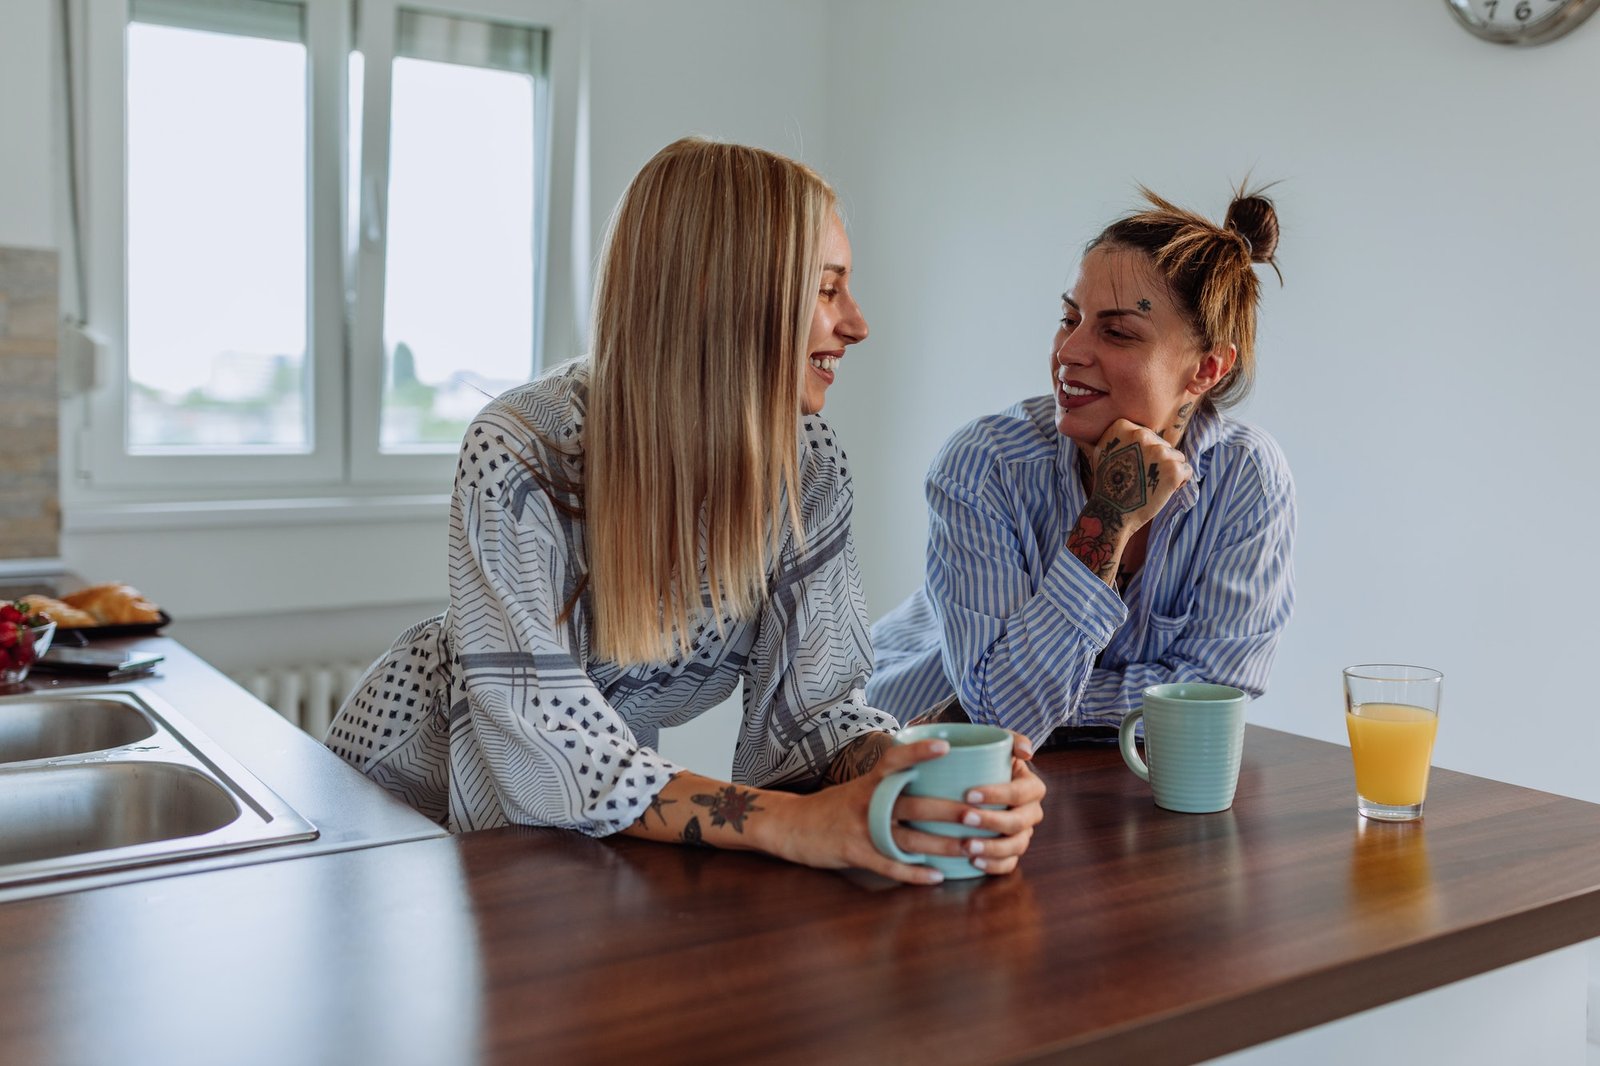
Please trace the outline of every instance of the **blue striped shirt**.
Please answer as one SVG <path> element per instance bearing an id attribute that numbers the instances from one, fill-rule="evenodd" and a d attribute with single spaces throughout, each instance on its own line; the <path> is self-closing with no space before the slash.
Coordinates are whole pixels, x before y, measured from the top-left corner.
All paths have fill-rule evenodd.
<path id="1" fill-rule="evenodd" d="M 926 585 L 874 625 L 875 670 L 866 691 L 867 702 L 905 721 L 954 694 L 973 720 L 1001 724 L 1042 743 L 1058 725 L 1117 726 L 1147 685 L 1178 680 L 1231 684 L 1257 697 L 1265 690 L 1278 637 L 1291 615 L 1294 595 L 1291 553 L 1295 526 L 1294 486 L 1279 446 L 1265 432 L 1206 410 L 1192 420 L 1181 445 L 1195 473 L 1151 523 L 1145 563 L 1120 595 L 1066 549 L 1066 540 L 1086 502 L 1075 444 L 1056 430 L 1052 397 L 1040 396 L 975 421 L 952 436 L 935 459 L 926 482 L 930 521 Z"/>

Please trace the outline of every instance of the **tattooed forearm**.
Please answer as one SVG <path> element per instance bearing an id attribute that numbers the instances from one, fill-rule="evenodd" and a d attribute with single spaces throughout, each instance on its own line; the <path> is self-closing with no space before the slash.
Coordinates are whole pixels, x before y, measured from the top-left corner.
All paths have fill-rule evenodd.
<path id="1" fill-rule="evenodd" d="M 1067 541 L 1068 550 L 1087 565 L 1094 573 L 1109 584 L 1114 582 L 1123 544 L 1120 532 L 1124 524 L 1123 513 L 1097 493 L 1086 505 Z"/>
<path id="2" fill-rule="evenodd" d="M 862 736 L 847 744 L 837 752 L 824 778 L 827 784 L 838 784 L 861 776 L 869 772 L 879 761 L 892 739 L 888 733 L 874 732 Z"/>
<path id="3" fill-rule="evenodd" d="M 659 793 L 652 798 L 648 809 L 641 818 L 641 822 L 646 821 L 650 813 L 654 813 L 664 826 L 668 823 L 663 810 L 665 806 L 676 803 L 676 800 L 666 799 Z"/>
<path id="4" fill-rule="evenodd" d="M 764 809 L 756 804 L 756 793 L 729 785 L 713 794 L 695 794 L 691 800 L 697 805 L 708 807 L 712 827 L 729 825 L 737 832 L 743 833 L 745 820 L 751 815 Z M 697 819 L 691 818 L 691 824 L 695 826 L 697 838 L 699 831 Z"/>

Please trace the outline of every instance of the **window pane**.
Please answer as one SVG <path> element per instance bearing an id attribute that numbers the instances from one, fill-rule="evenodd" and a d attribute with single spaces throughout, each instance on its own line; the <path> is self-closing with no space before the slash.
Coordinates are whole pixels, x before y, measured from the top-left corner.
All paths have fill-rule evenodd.
<path id="1" fill-rule="evenodd" d="M 490 397 L 530 377 L 534 361 L 536 232 L 535 83 L 532 73 L 401 56 L 394 61 L 384 311 L 385 386 L 381 420 L 381 449 L 388 452 L 453 450 L 469 422 Z"/>
<path id="2" fill-rule="evenodd" d="M 127 41 L 128 445 L 132 452 L 305 452 L 311 447 L 307 340 L 307 58 L 304 43 L 135 22 L 129 24 Z"/>

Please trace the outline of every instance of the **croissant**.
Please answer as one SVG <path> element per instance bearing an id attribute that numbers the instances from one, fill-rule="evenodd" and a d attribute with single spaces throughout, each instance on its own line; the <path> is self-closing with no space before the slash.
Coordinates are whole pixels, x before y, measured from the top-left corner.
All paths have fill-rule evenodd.
<path id="1" fill-rule="evenodd" d="M 30 615 L 38 615 L 55 622 L 61 629 L 89 627 L 98 624 L 94 616 L 88 612 L 69 605 L 57 599 L 38 594 L 30 594 L 22 597 L 22 602 L 27 605 Z"/>
<path id="2" fill-rule="evenodd" d="M 159 607 L 145 599 L 140 591 L 126 583 L 115 582 L 86 588 L 62 597 L 63 602 L 88 612 L 100 625 L 113 625 L 156 622 L 162 620 Z"/>

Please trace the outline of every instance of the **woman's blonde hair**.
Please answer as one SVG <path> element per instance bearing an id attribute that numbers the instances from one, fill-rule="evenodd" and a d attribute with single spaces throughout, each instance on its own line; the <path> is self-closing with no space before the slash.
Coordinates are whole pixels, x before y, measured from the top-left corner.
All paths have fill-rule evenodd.
<path id="1" fill-rule="evenodd" d="M 629 186 L 611 220 L 602 257 L 592 321 L 593 353 L 583 481 L 587 551 L 597 652 L 625 664 L 662 661 L 688 650 L 690 621 L 702 613 L 701 573 L 708 586 L 712 624 L 753 615 L 764 595 L 766 565 L 787 523 L 798 533 L 798 433 L 804 353 L 820 281 L 824 236 L 837 204 L 832 189 L 809 167 L 762 149 L 689 138 L 670 144 L 648 162 Z"/>

